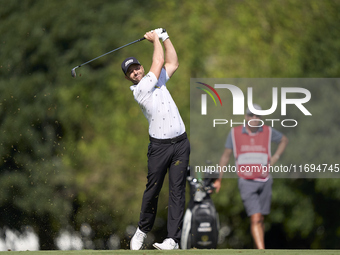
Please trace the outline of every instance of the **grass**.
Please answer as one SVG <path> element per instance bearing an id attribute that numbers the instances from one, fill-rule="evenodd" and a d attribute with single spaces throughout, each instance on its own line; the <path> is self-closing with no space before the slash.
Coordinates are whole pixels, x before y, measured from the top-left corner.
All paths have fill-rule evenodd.
<path id="1" fill-rule="evenodd" d="M 93 255 L 125 255 L 129 254 L 134 255 L 156 255 L 160 254 L 169 255 L 249 255 L 302 255 L 327 255 L 340 254 L 340 250 L 250 250 L 244 249 L 240 250 L 232 249 L 201 250 L 196 249 L 192 249 L 188 250 L 175 250 L 169 251 L 147 250 L 134 251 L 128 250 L 93 250 L 71 251 L 14 251 L 0 252 L 1 255 L 41 255 Z"/>

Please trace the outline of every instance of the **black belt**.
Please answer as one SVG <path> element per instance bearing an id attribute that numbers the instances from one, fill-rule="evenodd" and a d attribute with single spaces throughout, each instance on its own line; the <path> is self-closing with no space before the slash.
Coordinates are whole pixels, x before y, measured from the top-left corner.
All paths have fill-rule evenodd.
<path id="1" fill-rule="evenodd" d="M 167 139 L 160 139 L 154 138 L 150 136 L 149 135 L 150 142 L 166 144 L 174 144 L 187 138 L 187 133 L 185 132 L 181 135 L 173 138 Z"/>

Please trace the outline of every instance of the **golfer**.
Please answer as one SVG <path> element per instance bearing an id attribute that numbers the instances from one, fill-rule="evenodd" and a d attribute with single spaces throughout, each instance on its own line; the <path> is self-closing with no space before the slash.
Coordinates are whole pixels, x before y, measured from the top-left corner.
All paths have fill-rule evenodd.
<path id="1" fill-rule="evenodd" d="M 152 228 L 156 217 L 159 194 L 167 171 L 169 168 L 169 196 L 168 207 L 167 238 L 161 243 L 156 243 L 152 245 L 159 250 L 170 250 L 179 248 L 178 244 L 180 240 L 183 217 L 185 206 L 185 196 L 186 174 L 189 159 L 190 149 L 190 145 L 185 131 L 185 127 L 177 107 L 167 88 L 166 83 L 178 68 L 178 61 L 177 54 L 166 31 L 160 28 L 153 31 L 148 32 L 143 36 L 154 45 L 153 56 L 150 70 L 145 76 L 145 71 L 143 67 L 136 58 L 130 57 L 124 60 L 121 66 L 127 80 L 131 81 L 134 84 L 130 87 L 136 100 L 149 123 L 149 138 L 150 142 L 147 155 L 148 159 L 148 171 L 146 188 L 143 195 L 140 217 L 137 230 L 131 240 L 130 245 L 130 250 L 138 250 L 142 248 L 146 235 Z M 162 39 L 165 50 L 165 61 L 163 48 L 159 39 Z"/>
<path id="2" fill-rule="evenodd" d="M 260 126 L 260 117 L 252 113 L 248 107 L 245 117 L 246 125 L 233 128 L 230 132 L 227 139 L 224 152 L 221 157 L 219 164 L 221 168 L 227 165 L 233 151 L 234 153 L 238 176 L 238 185 L 243 203 L 247 214 L 250 218 L 251 232 L 255 245 L 257 249 L 265 249 L 264 234 L 264 215 L 268 215 L 270 211 L 272 188 L 273 179 L 267 171 L 263 171 L 262 166 L 274 165 L 284 151 L 288 143 L 288 138 L 278 131 L 266 125 Z M 220 190 L 223 172 L 220 172 L 220 178 L 215 181 L 214 185 L 217 193 Z M 271 156 L 271 142 L 277 143 L 278 146 L 273 156 Z M 261 110 L 260 105 L 254 104 L 254 109 Z M 250 171 L 251 167 L 258 170 Z"/>

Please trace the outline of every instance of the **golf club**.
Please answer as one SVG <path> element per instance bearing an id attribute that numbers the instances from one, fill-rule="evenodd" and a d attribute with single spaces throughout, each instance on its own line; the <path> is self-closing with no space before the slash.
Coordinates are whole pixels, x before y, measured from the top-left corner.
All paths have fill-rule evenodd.
<path id="1" fill-rule="evenodd" d="M 93 61 L 106 55 L 118 50 L 135 43 L 138 42 L 139 42 L 145 39 L 144 37 L 142 38 L 141 38 L 132 42 L 115 49 L 106 53 L 95 58 L 79 65 L 75 67 L 71 70 L 71 73 L 72 77 L 76 77 L 76 74 L 75 69 L 80 67 Z"/>

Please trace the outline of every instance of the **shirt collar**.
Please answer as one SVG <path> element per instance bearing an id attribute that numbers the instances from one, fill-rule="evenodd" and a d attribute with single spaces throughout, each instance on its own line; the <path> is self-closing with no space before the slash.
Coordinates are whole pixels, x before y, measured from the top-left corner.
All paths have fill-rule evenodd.
<path id="1" fill-rule="evenodd" d="M 136 85 L 132 85 L 131 87 L 130 85 L 130 90 L 133 91 L 134 91 L 134 90 L 136 87 Z"/>
<path id="2" fill-rule="evenodd" d="M 243 126 L 242 131 L 243 134 L 248 134 L 248 132 L 245 126 Z M 259 132 L 263 132 L 263 128 L 262 127 L 258 127 L 260 128 L 257 130 L 257 132 L 251 134 L 255 134 Z"/>

